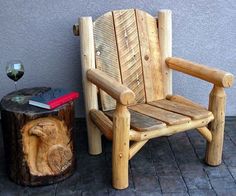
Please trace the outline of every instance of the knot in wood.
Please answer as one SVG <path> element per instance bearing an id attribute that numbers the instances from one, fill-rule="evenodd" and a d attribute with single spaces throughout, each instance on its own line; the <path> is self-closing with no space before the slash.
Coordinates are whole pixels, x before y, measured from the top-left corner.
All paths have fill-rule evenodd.
<path id="1" fill-rule="evenodd" d="M 146 54 L 144 58 L 147 62 L 149 60 L 149 56 L 147 55 Z"/>
<path id="2" fill-rule="evenodd" d="M 97 51 L 96 54 L 98 56 L 100 56 L 101 52 L 99 51 Z"/>

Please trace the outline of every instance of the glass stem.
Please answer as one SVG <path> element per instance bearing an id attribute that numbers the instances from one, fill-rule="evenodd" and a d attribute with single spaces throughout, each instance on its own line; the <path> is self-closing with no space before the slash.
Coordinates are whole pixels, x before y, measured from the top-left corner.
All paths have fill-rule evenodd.
<path id="1" fill-rule="evenodd" d="M 17 82 L 16 81 L 14 82 L 15 86 L 15 90 L 17 91 Z"/>

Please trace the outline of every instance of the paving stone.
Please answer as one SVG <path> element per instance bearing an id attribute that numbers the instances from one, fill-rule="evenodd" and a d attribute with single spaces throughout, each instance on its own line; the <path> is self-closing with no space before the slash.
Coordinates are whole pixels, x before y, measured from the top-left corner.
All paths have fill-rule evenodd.
<path id="1" fill-rule="evenodd" d="M 187 134 L 190 140 L 192 145 L 196 148 L 200 148 L 205 147 L 206 143 L 206 140 L 200 135 L 196 129 L 190 131 L 188 131 Z"/>
<path id="2" fill-rule="evenodd" d="M 161 195 L 166 196 L 188 196 L 190 195 L 186 192 L 177 192 L 175 193 L 164 193 Z"/>
<path id="3" fill-rule="evenodd" d="M 149 144 L 149 147 L 152 148 L 158 149 L 158 147 L 160 147 L 168 145 L 168 137 L 160 137 L 156 138 L 153 138 Z"/>
<path id="4" fill-rule="evenodd" d="M 65 190 L 61 190 L 60 192 L 57 191 L 55 195 L 60 196 L 75 196 L 82 195 L 82 191 L 79 190 L 75 191 L 64 189 Z"/>
<path id="5" fill-rule="evenodd" d="M 11 181 L 10 180 L 7 176 L 3 175 L 5 176 L 0 176 L 0 195 L 8 194 L 12 194 L 13 195 L 22 193 L 27 189 L 23 186 L 18 185 Z"/>
<path id="6" fill-rule="evenodd" d="M 206 149 L 205 147 L 198 147 L 200 148 L 195 148 L 195 151 L 198 157 L 198 159 L 203 160 L 205 159 L 205 155 Z"/>
<path id="7" fill-rule="evenodd" d="M 223 160 L 224 162 L 227 166 L 236 167 L 236 152 L 232 151 L 234 149 L 236 148 L 235 146 L 233 149 L 231 149 L 231 152 L 223 153 Z"/>
<path id="8" fill-rule="evenodd" d="M 180 171 L 176 163 L 177 162 L 173 162 L 169 164 L 165 164 L 164 162 L 159 162 L 161 163 L 154 163 L 154 166 L 156 170 L 157 175 L 160 176 L 171 176 L 180 175 Z"/>
<path id="9" fill-rule="evenodd" d="M 109 189 L 109 196 L 136 196 L 135 191 L 135 190 L 127 188 L 128 189 L 122 190 Z"/>
<path id="10" fill-rule="evenodd" d="M 224 178 L 231 177 L 230 173 L 227 167 L 223 164 L 219 165 L 221 166 L 214 167 L 208 166 L 204 168 L 204 169 L 209 177 L 210 179 L 217 178 Z"/>
<path id="11" fill-rule="evenodd" d="M 146 145 L 140 150 L 139 151 L 132 159 L 132 160 L 137 161 L 145 159 L 148 160 L 152 158 L 149 150 L 148 144 L 144 144 Z"/>
<path id="12" fill-rule="evenodd" d="M 199 160 L 195 161 L 191 161 L 190 159 L 189 163 L 183 162 L 185 163 L 179 162 L 179 167 L 181 171 L 182 174 L 187 173 L 201 173 L 203 171 L 203 167 L 200 161 Z"/>
<path id="13" fill-rule="evenodd" d="M 229 170 L 234 179 L 235 181 L 236 179 L 236 167 L 228 167 Z"/>
<path id="14" fill-rule="evenodd" d="M 230 178 L 226 177 L 228 178 L 220 178 L 210 179 L 211 183 L 212 186 L 215 191 L 218 192 L 225 190 L 236 189 L 236 184 L 234 180 L 232 179 L 234 178 Z"/>
<path id="15" fill-rule="evenodd" d="M 96 196 L 94 195 L 99 196 L 108 196 L 109 194 L 107 190 L 101 190 L 97 191 L 86 191 L 82 192 L 81 196 Z"/>
<path id="16" fill-rule="evenodd" d="M 197 159 L 196 154 L 192 155 L 194 154 L 189 154 L 189 155 L 186 153 L 182 154 L 179 154 L 175 155 L 175 156 L 177 163 L 185 164 L 189 164 L 189 165 L 191 164 L 200 163 L 198 157 Z"/>
<path id="17" fill-rule="evenodd" d="M 140 175 L 144 174 L 144 175 L 146 174 L 151 175 L 155 175 L 156 172 L 155 168 L 152 163 L 148 162 L 143 162 L 141 165 L 141 163 L 137 165 L 135 164 L 133 165 L 134 162 L 131 162 L 131 171 L 134 172 L 139 173 Z"/>
<path id="18" fill-rule="evenodd" d="M 138 191 L 156 191 L 160 190 L 160 185 L 158 181 L 158 179 L 155 173 L 151 174 L 138 173 L 137 171 L 132 171 L 132 175 L 135 189 Z"/>
<path id="19" fill-rule="evenodd" d="M 102 192 L 106 190 L 108 189 L 106 188 L 112 188 L 111 184 L 97 183 L 90 183 L 85 185 L 79 186 L 77 187 L 77 191 L 85 192 L 89 192 L 87 191 L 94 193 L 98 192 Z"/>
<path id="20" fill-rule="evenodd" d="M 183 176 L 183 177 L 188 189 L 191 190 L 195 189 L 199 190 L 200 189 L 212 189 L 211 186 L 211 185 L 206 174 L 203 171 L 199 173 L 185 173 Z"/>
<path id="21" fill-rule="evenodd" d="M 135 154 L 135 158 L 134 156 L 130 161 L 131 168 L 137 169 L 148 170 L 148 169 L 153 167 L 153 159 L 152 161 L 151 157 L 147 157 L 140 155 L 143 157 L 139 157 L 139 154 L 137 154 L 136 156 Z"/>
<path id="22" fill-rule="evenodd" d="M 72 192 L 76 191 L 77 184 L 81 183 L 81 178 L 79 174 L 77 173 L 79 172 L 75 172 L 72 176 L 63 181 L 58 183 L 56 189 L 56 193 L 65 192 L 65 191 Z"/>
<path id="23" fill-rule="evenodd" d="M 27 188 L 28 194 L 30 196 L 39 196 L 43 195 L 48 196 L 54 196 L 56 193 L 56 185 L 50 185 L 46 186 L 36 187 L 31 187 Z"/>
<path id="24" fill-rule="evenodd" d="M 222 196 L 235 196 L 236 194 L 236 188 L 232 188 L 228 189 L 217 189 L 216 191 L 217 195 Z"/>
<path id="25" fill-rule="evenodd" d="M 5 190 L 0 190 L 0 196 L 28 196 L 28 191 L 25 189 L 21 190 L 17 190 L 17 191 L 14 189 L 3 189 Z"/>
<path id="26" fill-rule="evenodd" d="M 136 191 L 136 196 L 162 196 L 163 194 L 159 191 L 138 191 L 137 193 Z"/>
<path id="27" fill-rule="evenodd" d="M 189 193 L 190 196 L 216 196 L 216 194 L 214 190 L 190 190 Z"/>
<path id="28" fill-rule="evenodd" d="M 232 142 L 232 140 L 228 139 L 225 138 L 224 142 L 223 149 L 224 154 L 231 154 L 232 152 L 232 148 L 233 150 L 236 146 L 235 143 Z"/>
<path id="29" fill-rule="evenodd" d="M 152 149 L 150 150 L 152 155 L 152 160 L 155 162 L 165 162 L 167 163 L 175 161 L 174 155 L 172 151 L 169 149 L 167 148 L 169 147 L 163 147 L 163 149 L 155 150 L 157 149 Z"/>
<path id="30" fill-rule="evenodd" d="M 165 193 L 180 193 L 178 192 L 182 193 L 187 191 L 186 185 L 185 185 L 183 180 L 181 176 L 174 176 L 176 177 L 170 176 L 160 176 L 159 179 L 161 187 L 162 192 Z"/>

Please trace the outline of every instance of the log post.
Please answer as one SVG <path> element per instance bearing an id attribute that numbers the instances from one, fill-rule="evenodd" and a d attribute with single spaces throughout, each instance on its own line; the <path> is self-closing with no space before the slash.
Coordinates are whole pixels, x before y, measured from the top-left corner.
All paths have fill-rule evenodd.
<path id="1" fill-rule="evenodd" d="M 163 84 L 165 85 L 164 89 L 164 93 L 165 95 L 170 94 L 172 94 L 172 72 L 171 70 L 167 65 L 165 61 L 166 58 L 172 56 L 172 14 L 171 10 L 160 10 L 158 13 L 158 27 L 160 44 L 161 54 L 161 63 L 163 71 L 163 77 L 164 81 Z"/>
<path id="2" fill-rule="evenodd" d="M 92 109 L 98 109 L 97 92 L 96 86 L 95 86 L 90 82 L 88 81 L 87 76 L 87 70 L 95 68 L 94 40 L 93 35 L 93 27 L 92 18 L 90 17 L 81 17 L 79 23 L 80 40 L 81 52 L 82 76 L 83 89 L 85 106 L 86 120 L 87 125 L 88 141 L 89 149 L 89 153 L 93 155 L 100 154 L 102 151 L 101 138 L 101 134 L 98 128 L 94 125 L 89 116 L 89 111 Z"/>
<path id="3" fill-rule="evenodd" d="M 225 109 L 226 95 L 223 87 L 219 87 L 215 85 L 212 90 L 210 94 L 209 101 L 209 110 L 212 111 L 213 115 L 214 115 L 214 119 L 209 125 L 209 130 L 211 131 L 212 135 L 212 140 L 211 142 L 207 142 L 206 154 L 205 159 L 207 163 L 208 164 L 214 166 L 221 164 L 222 158 L 223 143 L 224 137 L 225 114 Z"/>
<path id="4" fill-rule="evenodd" d="M 129 149 L 129 140 L 130 118 L 130 114 L 126 106 L 117 103 L 116 109 L 113 115 L 113 135 L 112 156 L 112 175 L 113 187 L 117 189 L 124 189 L 128 187 L 128 171 Z"/>

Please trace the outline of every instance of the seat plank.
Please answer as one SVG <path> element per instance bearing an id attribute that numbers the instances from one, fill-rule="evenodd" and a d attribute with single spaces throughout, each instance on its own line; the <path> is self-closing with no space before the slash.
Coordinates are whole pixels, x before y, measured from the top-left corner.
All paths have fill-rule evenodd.
<path id="1" fill-rule="evenodd" d="M 131 120 L 130 124 L 131 128 L 137 131 L 144 132 L 142 131 L 146 131 L 157 130 L 157 129 L 166 127 L 166 124 L 160 121 L 145 115 L 139 113 L 131 110 L 129 110 L 131 115 Z M 113 118 L 113 114 L 115 110 L 112 110 L 110 111 L 103 112 L 111 119 Z"/>
<path id="2" fill-rule="evenodd" d="M 187 105 L 186 105 L 172 101 L 167 100 L 163 99 L 164 100 L 160 100 L 148 103 L 149 104 L 156 107 L 160 108 L 186 116 L 190 117 L 195 120 L 204 118 L 208 117 L 212 114 L 210 111 L 202 109 L 203 108 L 198 108 Z"/>
<path id="3" fill-rule="evenodd" d="M 96 63 L 96 68 L 103 71 L 104 72 L 109 76 L 115 80 L 121 83 L 121 80 L 119 64 L 117 49 L 115 33 L 114 28 L 112 12 L 108 12 L 102 16 L 97 19 L 94 23 L 94 37 L 95 45 L 96 57 L 95 55 Z M 114 99 L 106 93 L 100 89 L 100 93 L 101 103 L 103 111 L 114 109 L 116 105 L 116 103 Z"/>
<path id="4" fill-rule="evenodd" d="M 113 11 L 114 22 L 117 44 L 120 66 L 122 83 L 132 90 L 136 96 L 136 101 L 139 103 L 144 103 L 146 99 L 145 98 L 144 86 L 142 68 L 140 50 L 137 29 L 135 13 L 134 9 L 127 10 L 123 10 Z"/>
<path id="5" fill-rule="evenodd" d="M 191 119 L 191 118 L 178 114 L 168 111 L 165 110 L 148 104 L 136 104 L 138 105 L 130 106 L 129 109 L 140 113 L 151 117 L 164 122 L 168 124 L 169 125 L 175 125 L 185 123 L 192 120 Z"/>
<path id="6" fill-rule="evenodd" d="M 174 102 L 182 103 L 182 104 L 194 107 L 199 108 L 206 110 L 207 109 L 203 106 L 195 102 L 194 102 L 191 100 L 179 95 L 168 95 L 167 94 L 166 99 L 171 101 Z"/>
<path id="7" fill-rule="evenodd" d="M 160 65 L 161 60 L 160 58 L 161 56 L 160 51 L 158 34 L 157 21 L 154 17 L 143 11 L 136 9 L 136 14 L 138 31 L 139 37 L 140 47 L 142 62 L 143 69 L 144 81 L 146 96 L 146 101 L 149 102 L 161 99 L 165 98 L 164 97 L 164 93 L 163 80 L 161 64 Z"/>

